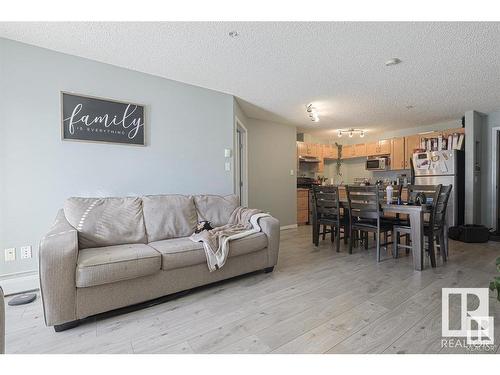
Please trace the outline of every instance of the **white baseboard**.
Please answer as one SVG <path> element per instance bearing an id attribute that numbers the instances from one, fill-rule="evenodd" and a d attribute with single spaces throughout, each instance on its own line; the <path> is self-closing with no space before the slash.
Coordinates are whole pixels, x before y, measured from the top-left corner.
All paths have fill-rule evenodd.
<path id="1" fill-rule="evenodd" d="M 0 284 L 6 296 L 16 294 L 22 293 L 28 291 L 39 290 L 39 280 L 38 273 L 34 272 L 36 273 L 25 274 L 14 277 L 0 279 Z"/>
<path id="2" fill-rule="evenodd" d="M 295 229 L 299 226 L 296 224 L 290 224 L 292 225 L 281 226 L 280 229 L 281 230 Z"/>

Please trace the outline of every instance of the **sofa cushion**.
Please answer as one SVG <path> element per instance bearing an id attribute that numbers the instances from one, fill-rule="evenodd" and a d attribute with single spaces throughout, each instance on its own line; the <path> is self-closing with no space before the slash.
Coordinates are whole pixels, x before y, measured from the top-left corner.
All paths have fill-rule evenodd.
<path id="1" fill-rule="evenodd" d="M 198 215 L 198 221 L 206 220 L 211 222 L 213 228 L 227 224 L 232 213 L 239 205 L 239 198 L 235 195 L 222 196 L 212 195 L 199 195 L 194 197 L 195 202 Z"/>
<path id="2" fill-rule="evenodd" d="M 167 270 L 191 266 L 199 264 L 206 263 L 206 256 L 201 242 L 194 242 L 187 237 L 158 241 L 149 243 L 150 246 L 159 251 L 162 255 L 162 269 Z M 230 241 L 229 253 L 229 257 L 242 255 L 261 250 L 267 247 L 268 240 L 265 233 L 259 232 L 243 238 Z"/>
<path id="3" fill-rule="evenodd" d="M 173 195 L 155 195 L 153 196 L 147 196 L 143 197 L 143 207 L 144 219 L 148 240 L 150 242 L 166 239 L 173 238 L 190 236 L 195 230 L 197 223 L 197 214 L 193 196 Z"/>
<path id="4" fill-rule="evenodd" d="M 84 249 L 79 251 L 76 272 L 76 287 L 88 287 L 116 282 L 135 278 L 152 274 L 160 270 L 161 266 L 161 254 L 150 246 L 142 244 L 128 244 L 105 247 Z"/>
<path id="5" fill-rule="evenodd" d="M 142 203 L 141 199 L 136 197 L 114 198 L 83 198 L 73 197 L 66 200 L 64 204 L 64 212 L 67 219 L 70 224 L 78 230 L 79 249 L 135 243 L 147 243 L 146 234 L 142 211 Z"/>

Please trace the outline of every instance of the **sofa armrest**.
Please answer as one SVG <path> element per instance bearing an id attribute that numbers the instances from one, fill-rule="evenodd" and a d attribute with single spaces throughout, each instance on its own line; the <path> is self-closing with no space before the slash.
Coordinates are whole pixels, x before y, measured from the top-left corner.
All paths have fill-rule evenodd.
<path id="1" fill-rule="evenodd" d="M 76 283 L 75 278 L 78 253 L 78 232 L 67 220 L 62 209 L 58 213 L 54 224 L 52 228 L 41 241 L 39 252 L 39 269 L 40 285 L 44 311 L 45 321 L 47 325 L 57 325 L 76 320 Z"/>
<path id="2" fill-rule="evenodd" d="M 268 267 L 272 267 L 277 264 L 280 240 L 280 225 L 279 220 L 271 216 L 267 216 L 260 218 L 258 222 L 260 226 L 262 231 L 267 235 L 268 239 Z"/>

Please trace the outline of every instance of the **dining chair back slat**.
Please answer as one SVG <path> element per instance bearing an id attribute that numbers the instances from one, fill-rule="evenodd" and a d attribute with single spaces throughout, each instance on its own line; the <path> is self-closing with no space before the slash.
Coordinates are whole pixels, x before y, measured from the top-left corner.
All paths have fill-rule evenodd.
<path id="1" fill-rule="evenodd" d="M 452 189 L 452 185 L 446 185 L 440 187 L 439 191 L 434 198 L 432 216 L 432 222 L 433 228 L 441 227 L 445 225 L 446 212 L 449 199 Z"/>

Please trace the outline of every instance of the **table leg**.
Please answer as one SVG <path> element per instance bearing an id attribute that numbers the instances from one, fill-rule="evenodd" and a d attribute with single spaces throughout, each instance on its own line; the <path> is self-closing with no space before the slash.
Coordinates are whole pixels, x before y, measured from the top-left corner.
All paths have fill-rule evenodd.
<path id="1" fill-rule="evenodd" d="M 421 271 L 423 268 L 424 240 L 423 211 L 413 212 L 410 215 L 410 223 L 411 231 L 412 247 L 413 261 L 415 270 Z"/>

